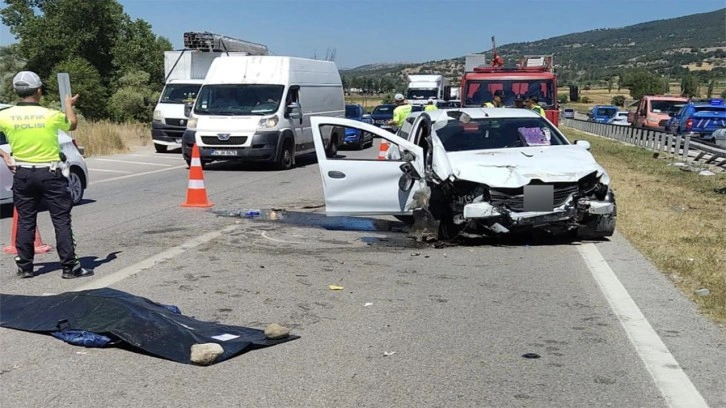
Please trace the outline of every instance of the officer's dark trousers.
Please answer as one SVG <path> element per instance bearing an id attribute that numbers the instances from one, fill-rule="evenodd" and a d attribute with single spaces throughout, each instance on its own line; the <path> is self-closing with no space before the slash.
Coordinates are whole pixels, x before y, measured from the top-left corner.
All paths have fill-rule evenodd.
<path id="1" fill-rule="evenodd" d="M 16 245 L 19 259 L 16 264 L 24 271 L 33 271 L 34 245 L 37 215 L 41 202 L 46 206 L 50 214 L 55 230 L 57 248 L 61 263 L 64 268 L 71 268 L 77 263 L 74 240 L 71 228 L 71 210 L 73 205 L 68 182 L 59 169 L 52 174 L 47 167 L 33 168 L 17 167 L 13 182 L 13 201 L 18 214 Z"/>

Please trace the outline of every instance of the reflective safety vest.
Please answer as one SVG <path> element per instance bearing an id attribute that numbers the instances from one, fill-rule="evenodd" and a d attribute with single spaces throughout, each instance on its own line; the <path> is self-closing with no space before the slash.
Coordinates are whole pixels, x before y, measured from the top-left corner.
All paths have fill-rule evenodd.
<path id="1" fill-rule="evenodd" d="M 538 105 L 534 105 L 531 110 L 534 111 L 539 114 L 543 117 L 547 117 L 546 116 L 545 110 L 542 107 Z"/>
<path id="2" fill-rule="evenodd" d="M 65 114 L 59 111 L 45 108 L 36 103 L 19 102 L 17 106 L 11 107 L 0 111 L 0 130 L 6 134 L 13 156 L 18 162 L 35 163 L 43 163 L 56 162 L 60 160 L 60 144 L 58 138 L 58 130 L 69 131 L 71 125 Z"/>
<path id="3" fill-rule="evenodd" d="M 487 102 L 483 104 L 483 107 L 491 108 L 495 108 L 495 105 L 494 104 L 490 102 Z"/>
<path id="4" fill-rule="evenodd" d="M 396 126 L 400 128 L 403 124 L 406 118 L 412 111 L 412 105 L 406 104 L 407 105 L 402 105 L 395 108 L 393 112 L 393 119 L 396 124 Z"/>
<path id="5" fill-rule="evenodd" d="M 436 110 L 439 108 L 435 105 L 431 104 L 425 106 L 424 111 L 431 111 Z"/>

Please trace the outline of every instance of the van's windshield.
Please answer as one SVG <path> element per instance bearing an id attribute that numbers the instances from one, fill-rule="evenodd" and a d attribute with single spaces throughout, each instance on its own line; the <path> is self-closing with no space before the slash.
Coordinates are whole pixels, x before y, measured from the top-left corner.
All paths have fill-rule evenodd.
<path id="1" fill-rule="evenodd" d="M 204 85 L 197 98 L 195 106 L 194 113 L 201 115 L 266 115 L 277 111 L 281 100 L 284 87 L 283 85 L 257 84 L 221 84 L 217 85 Z"/>

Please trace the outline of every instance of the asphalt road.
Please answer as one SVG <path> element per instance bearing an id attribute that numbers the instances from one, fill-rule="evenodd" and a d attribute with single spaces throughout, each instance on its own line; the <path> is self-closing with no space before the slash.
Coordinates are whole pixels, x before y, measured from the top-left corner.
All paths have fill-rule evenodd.
<path id="1" fill-rule="evenodd" d="M 186 192 L 188 171 L 178 153 L 158 154 L 146 149 L 135 153 L 89 160 L 92 180 L 84 202 L 72 212 L 80 256 L 97 271 L 93 279 L 62 281 L 55 253 L 39 255 L 36 260 L 41 275 L 28 280 L 16 278 L 11 255 L 0 256 L 2 293 L 40 295 L 105 285 L 174 306 L 199 319 L 260 328 L 273 321 L 292 327 L 299 340 L 250 352 L 208 367 L 185 365 L 119 349 L 90 349 L 72 346 L 45 335 L 0 329 L 0 406 L 5 407 L 250 407 L 607 407 L 726 406 L 726 332 L 700 315 L 694 305 L 619 235 L 606 242 L 469 242 L 464 245 L 437 248 L 413 243 L 401 231 L 320 229 L 323 198 L 321 180 L 315 160 L 303 160 L 293 171 L 281 172 L 257 166 L 211 165 L 205 172 L 205 183 L 214 211 L 238 212 L 249 209 L 284 209 L 297 216 L 287 222 L 220 216 L 208 210 L 181 208 Z M 44 242 L 54 245 L 49 217 L 43 212 L 39 221 Z M 0 222 L 3 246 L 8 245 L 11 220 L 7 215 Z M 377 148 L 341 155 L 376 154 Z M 344 286 L 344 290 L 329 290 L 329 284 Z M 525 353 L 536 353 L 540 358 L 522 358 Z"/>

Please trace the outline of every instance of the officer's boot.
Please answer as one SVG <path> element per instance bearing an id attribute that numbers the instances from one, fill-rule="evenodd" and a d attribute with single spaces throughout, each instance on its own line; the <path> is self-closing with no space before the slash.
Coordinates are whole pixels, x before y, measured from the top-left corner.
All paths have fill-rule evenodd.
<path id="1" fill-rule="evenodd" d="M 94 275 L 94 271 L 90 269 L 86 269 L 81 267 L 80 263 L 76 263 L 72 268 L 65 267 L 63 268 L 62 277 L 64 279 L 71 279 L 75 278 L 86 277 Z"/>
<path id="2" fill-rule="evenodd" d="M 24 270 L 19 266 L 17 266 L 17 275 L 22 278 L 31 278 L 35 276 L 33 270 Z M 15 257 L 15 261 L 16 263 L 21 260 L 20 259 L 19 257 Z"/>

